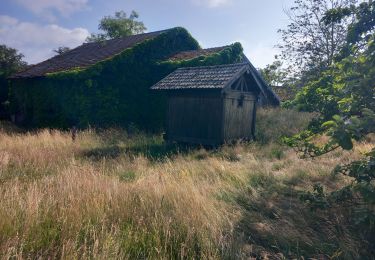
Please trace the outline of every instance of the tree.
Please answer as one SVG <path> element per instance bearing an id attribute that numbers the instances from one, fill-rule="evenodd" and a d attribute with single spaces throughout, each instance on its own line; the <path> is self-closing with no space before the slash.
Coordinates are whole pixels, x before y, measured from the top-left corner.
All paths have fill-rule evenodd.
<path id="1" fill-rule="evenodd" d="M 139 17 L 138 13 L 133 10 L 128 18 L 127 14 L 123 11 L 116 12 L 114 17 L 112 16 L 106 16 L 101 19 L 98 28 L 104 33 L 95 34 L 91 34 L 86 40 L 86 42 L 92 42 L 123 37 L 126 36 L 137 34 L 145 32 L 147 28 L 145 27 L 143 22 L 137 20 Z"/>
<path id="2" fill-rule="evenodd" d="M 339 10 L 348 8 L 359 0 L 294 0 L 295 6 L 286 12 L 289 18 L 290 22 L 286 29 L 280 29 L 279 32 L 282 36 L 282 43 L 278 45 L 282 52 L 283 59 L 287 60 L 293 72 L 301 76 L 309 78 L 312 75 L 316 75 L 328 68 L 333 62 L 334 57 L 342 48 L 347 36 L 348 26 L 352 17 L 346 16 L 341 19 L 332 20 L 328 21 L 323 19 L 329 10 Z"/>
<path id="3" fill-rule="evenodd" d="M 52 50 L 56 53 L 58 54 L 56 55 L 61 55 L 71 50 L 70 48 L 65 46 L 60 46 L 62 47 L 57 47 L 59 48 Z"/>
<path id="4" fill-rule="evenodd" d="M 271 87 L 278 95 L 282 102 L 282 107 L 289 107 L 290 102 L 294 99 L 297 91 L 294 84 L 295 80 L 294 78 L 290 77 L 291 74 L 289 70 L 283 66 L 283 63 L 276 54 L 274 62 L 272 64 L 268 64 L 265 68 L 259 70 L 262 76 Z"/>
<path id="5" fill-rule="evenodd" d="M 27 64 L 23 59 L 24 55 L 20 53 L 15 49 L 8 47 L 5 45 L 0 45 L 0 118 L 6 117 L 4 103 L 8 98 L 8 86 L 7 77 L 16 72 L 25 68 Z"/>
<path id="6" fill-rule="evenodd" d="M 312 81 L 304 87 L 295 100 L 296 104 L 307 106 L 308 110 L 320 112 L 320 118 L 307 130 L 291 138 L 285 138 L 284 141 L 301 152 L 303 157 L 314 157 L 323 155 L 337 149 L 352 150 L 356 145 L 355 141 L 359 141 L 369 135 L 375 133 L 375 3 L 370 0 L 350 8 L 346 11 L 335 9 L 327 11 L 325 19 L 330 20 L 341 19 L 345 16 L 354 15 L 355 19 L 347 26 L 348 33 L 343 47 L 335 58 L 333 64 L 321 74 L 319 79 Z M 375 236 L 375 146 L 361 159 L 337 166 L 334 170 L 334 174 L 341 174 L 349 177 L 352 181 L 342 188 L 329 193 L 325 192 L 322 186 L 317 183 L 314 187 L 314 191 L 305 193 L 302 198 L 310 203 L 313 208 L 328 208 L 338 204 L 344 204 L 351 209 L 356 224 L 364 224 L 365 230 L 361 231 Z M 313 141 L 320 136 L 328 136 L 328 141 L 322 145 L 318 145 Z"/>
<path id="7" fill-rule="evenodd" d="M 262 76 L 270 86 L 283 86 L 286 82 L 288 76 L 288 72 L 283 68 L 283 63 L 279 60 L 278 60 L 276 55 L 276 60 L 271 64 L 266 65 L 266 67 L 262 69 L 259 70 Z"/>
<path id="8" fill-rule="evenodd" d="M 340 105 L 344 104 L 340 100 L 346 96 L 351 95 L 357 106 L 352 108 L 351 113 L 357 113 L 359 104 L 365 104 L 372 101 L 371 84 L 359 84 L 366 78 L 371 77 L 373 68 L 371 57 L 373 55 L 372 50 L 375 25 L 375 2 L 369 1 L 359 4 L 357 7 L 353 6 L 345 10 L 341 8 L 329 10 L 324 16 L 323 20 L 329 23 L 333 20 L 338 20 L 342 19 L 346 16 L 353 16 L 355 20 L 347 26 L 347 35 L 341 49 L 335 57 L 331 66 L 319 74 L 319 77 L 309 81 L 301 90 L 294 101 L 294 103 L 300 110 L 321 112 L 322 120 L 329 120 L 334 115 L 340 113 Z M 348 83 L 351 83 L 351 87 L 344 92 L 343 86 L 349 86 Z M 362 79 L 363 75 L 367 76 Z M 357 78 L 357 82 L 353 81 Z"/>
<path id="9" fill-rule="evenodd" d="M 27 64 L 26 62 L 22 60 L 24 56 L 23 54 L 19 53 L 16 49 L 8 47 L 5 45 L 0 45 L 0 77 L 3 78 L 10 76 L 13 73 L 19 71 L 19 70 L 24 68 Z"/>

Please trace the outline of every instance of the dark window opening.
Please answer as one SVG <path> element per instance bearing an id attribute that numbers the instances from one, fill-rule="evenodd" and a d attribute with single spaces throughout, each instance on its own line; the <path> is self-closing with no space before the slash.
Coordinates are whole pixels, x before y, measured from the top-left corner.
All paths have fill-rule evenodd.
<path id="1" fill-rule="evenodd" d="M 238 100 L 238 106 L 236 107 L 243 107 L 244 100 L 244 96 L 242 94 L 241 96 Z"/>

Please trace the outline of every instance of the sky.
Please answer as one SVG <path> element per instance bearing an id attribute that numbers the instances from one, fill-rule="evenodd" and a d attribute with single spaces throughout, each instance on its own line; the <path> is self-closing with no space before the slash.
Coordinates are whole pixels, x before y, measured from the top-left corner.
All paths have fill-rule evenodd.
<path id="1" fill-rule="evenodd" d="M 285 27 L 289 23 L 284 10 L 292 6 L 294 0 L 0 0 L 0 43 L 15 48 L 25 55 L 24 60 L 31 64 L 35 64 L 53 56 L 53 49 L 62 46 L 73 48 L 82 44 L 90 33 L 97 33 L 99 20 L 104 16 L 113 15 L 116 11 L 123 10 L 129 14 L 133 9 L 137 11 L 149 32 L 180 26 L 187 29 L 203 48 L 217 47 L 240 41 L 244 48 L 245 53 L 256 67 L 261 68 L 272 62 L 279 49 L 274 46 L 281 40 L 277 30 Z"/>

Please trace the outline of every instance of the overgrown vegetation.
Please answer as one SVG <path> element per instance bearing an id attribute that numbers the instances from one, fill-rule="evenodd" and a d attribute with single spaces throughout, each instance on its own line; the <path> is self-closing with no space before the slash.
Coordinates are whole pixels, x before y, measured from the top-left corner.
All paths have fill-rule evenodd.
<path id="1" fill-rule="evenodd" d="M 151 136 L 135 132 L 131 134 L 119 129 L 101 131 L 87 130 L 78 133 L 77 141 L 73 143 L 69 132 L 42 130 L 35 132 L 18 133 L 9 125 L 2 125 L 0 136 L 0 250 L 1 258 L 142 258 L 243 258 L 254 257 L 287 258 L 308 257 L 323 258 L 336 257 L 351 258 L 370 257 L 366 242 L 357 231 L 346 221 L 346 211 L 339 208 L 329 213 L 313 212 L 299 200 L 300 193 L 318 181 L 333 189 L 343 186 L 346 178 L 329 175 L 330 169 L 338 163 L 360 157 L 360 153 L 369 150 L 373 141 L 360 143 L 354 152 L 341 152 L 313 160 L 300 161 L 294 151 L 277 142 L 282 134 L 295 134 L 306 126 L 306 121 L 314 115 L 284 110 L 260 111 L 258 134 L 263 133 L 262 143 L 239 144 L 234 146 L 225 146 L 217 150 L 206 150 L 202 148 L 169 146 L 164 143 L 161 136 Z M 292 118 L 295 128 L 290 128 L 290 122 L 282 119 Z M 272 130 L 276 122 L 280 126 L 279 131 Z"/>
<path id="2" fill-rule="evenodd" d="M 375 58 L 375 33 L 375 1 L 343 1 L 344 5 L 333 6 L 328 10 L 322 10 L 317 4 L 328 1 L 306 1 L 315 5 L 308 10 L 313 13 L 320 12 L 320 26 L 330 28 L 341 27 L 336 33 L 346 33 L 340 36 L 343 40 L 328 57 L 323 60 L 325 65 L 317 71 L 318 62 L 313 62 L 313 67 L 307 69 L 298 80 L 296 84 L 303 83 L 303 87 L 297 94 L 296 98 L 286 105 L 304 111 L 316 111 L 319 116 L 312 121 L 307 129 L 290 138 L 284 138 L 285 142 L 300 152 L 303 158 L 315 158 L 341 149 L 350 151 L 356 149 L 360 141 L 371 137 L 375 132 Z M 333 168 L 334 174 L 347 176 L 350 181 L 342 188 L 330 191 L 323 185 L 317 182 L 313 186 L 313 191 L 307 191 L 302 197 L 314 210 L 321 209 L 329 210 L 335 207 L 348 207 L 349 211 L 348 218 L 369 240 L 374 239 L 375 235 L 375 149 L 373 145 L 371 149 L 362 153 L 363 157 L 359 159 L 352 159 Z M 302 5 L 303 1 L 296 1 L 297 6 Z M 306 56 L 314 53 L 307 51 Z M 341 1 L 331 1 L 332 3 Z"/>
<path id="3" fill-rule="evenodd" d="M 23 59 L 24 56 L 15 49 L 4 45 L 0 45 L 0 120 L 8 119 L 9 115 L 9 102 L 8 97 L 9 93 L 9 89 L 7 77 L 16 72 L 25 68 L 27 64 Z"/>
<path id="4" fill-rule="evenodd" d="M 89 68 L 51 74 L 43 79 L 28 80 L 29 88 L 24 88 L 22 80 L 13 81 L 10 103 L 14 112 L 21 109 L 26 115 L 28 126 L 49 127 L 127 126 L 127 130 L 84 130 L 73 143 L 68 132 L 49 130 L 26 132 L 9 124 L 0 127 L 0 224 L 0 251 L 3 258 L 260 258 L 372 259 L 375 254 L 373 242 L 375 238 L 375 152 L 374 147 L 375 109 L 375 2 L 351 0 L 296 0 L 289 13 L 290 25 L 282 31 L 282 56 L 261 71 L 269 81 L 297 93 L 295 98 L 282 104 L 289 109 L 264 110 L 258 111 L 257 142 L 222 147 L 215 150 L 164 143 L 161 136 L 141 134 L 140 128 L 154 131 L 162 128 L 165 103 L 162 96 L 151 96 L 147 88 L 178 67 L 223 64 L 241 61 L 242 47 L 237 43 L 216 54 L 183 61 L 168 61 L 167 57 L 178 51 L 199 49 L 198 43 L 182 28 L 170 30 Z M 126 15 L 119 14 L 115 20 L 128 21 Z"/>
<path id="5" fill-rule="evenodd" d="M 240 44 L 236 43 L 216 54 L 183 61 L 170 61 L 166 60 L 171 55 L 184 50 L 194 50 L 199 48 L 198 44 L 184 28 L 176 28 L 167 31 L 156 37 L 138 44 L 107 60 L 102 61 L 86 69 L 79 69 L 51 74 L 44 78 L 22 79 L 16 79 L 12 81 L 11 90 L 11 104 L 13 113 L 22 113 L 25 117 L 24 125 L 30 127 L 45 127 L 68 128 L 74 125 L 82 128 L 90 126 L 105 127 L 127 127 L 134 125 L 142 130 L 157 131 L 163 128 L 166 103 L 164 97 L 151 92 L 148 88 L 179 67 L 233 63 L 241 59 L 242 49 Z"/>

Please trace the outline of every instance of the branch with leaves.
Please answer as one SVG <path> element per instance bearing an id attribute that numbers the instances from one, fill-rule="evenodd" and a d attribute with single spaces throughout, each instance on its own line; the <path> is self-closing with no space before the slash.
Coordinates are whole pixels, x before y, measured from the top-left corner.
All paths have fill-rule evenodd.
<path id="1" fill-rule="evenodd" d="M 137 34 L 145 32 L 147 28 L 145 26 L 143 22 L 136 20 L 139 18 L 139 14 L 133 10 L 129 16 L 123 11 L 117 11 L 114 16 L 106 16 L 101 19 L 98 28 L 103 32 L 96 34 L 91 34 L 86 40 L 86 42 L 90 42 L 101 41 L 111 39 L 120 38 L 126 36 Z"/>
<path id="2" fill-rule="evenodd" d="M 338 149 L 351 150 L 355 148 L 356 144 L 368 136 L 375 133 L 375 3 L 370 0 L 355 5 L 347 6 L 337 6 L 327 11 L 322 17 L 322 21 L 327 26 L 333 23 L 340 23 L 349 17 L 354 18 L 345 29 L 346 33 L 340 48 L 336 51 L 333 59 L 328 63 L 326 68 L 306 84 L 297 95 L 296 99 L 291 103 L 297 108 L 304 110 L 318 112 L 321 116 L 311 123 L 309 129 L 295 136 L 283 139 L 285 143 L 296 149 L 303 158 L 312 158 L 326 154 Z M 305 192 L 300 198 L 309 203 L 312 209 L 334 208 L 336 204 L 344 205 L 357 213 L 353 215 L 356 222 L 370 224 L 371 230 L 375 230 L 375 147 L 373 146 L 367 153 L 363 154 L 363 158 L 343 165 L 339 165 L 333 170 L 333 174 L 346 176 L 352 182 L 342 188 L 326 193 L 320 184 L 314 185 L 313 191 Z M 329 137 L 324 144 L 318 145 L 316 141 L 321 136 Z M 288 33 L 283 35 L 288 38 Z M 310 2 L 319 3 L 315 0 Z"/>

